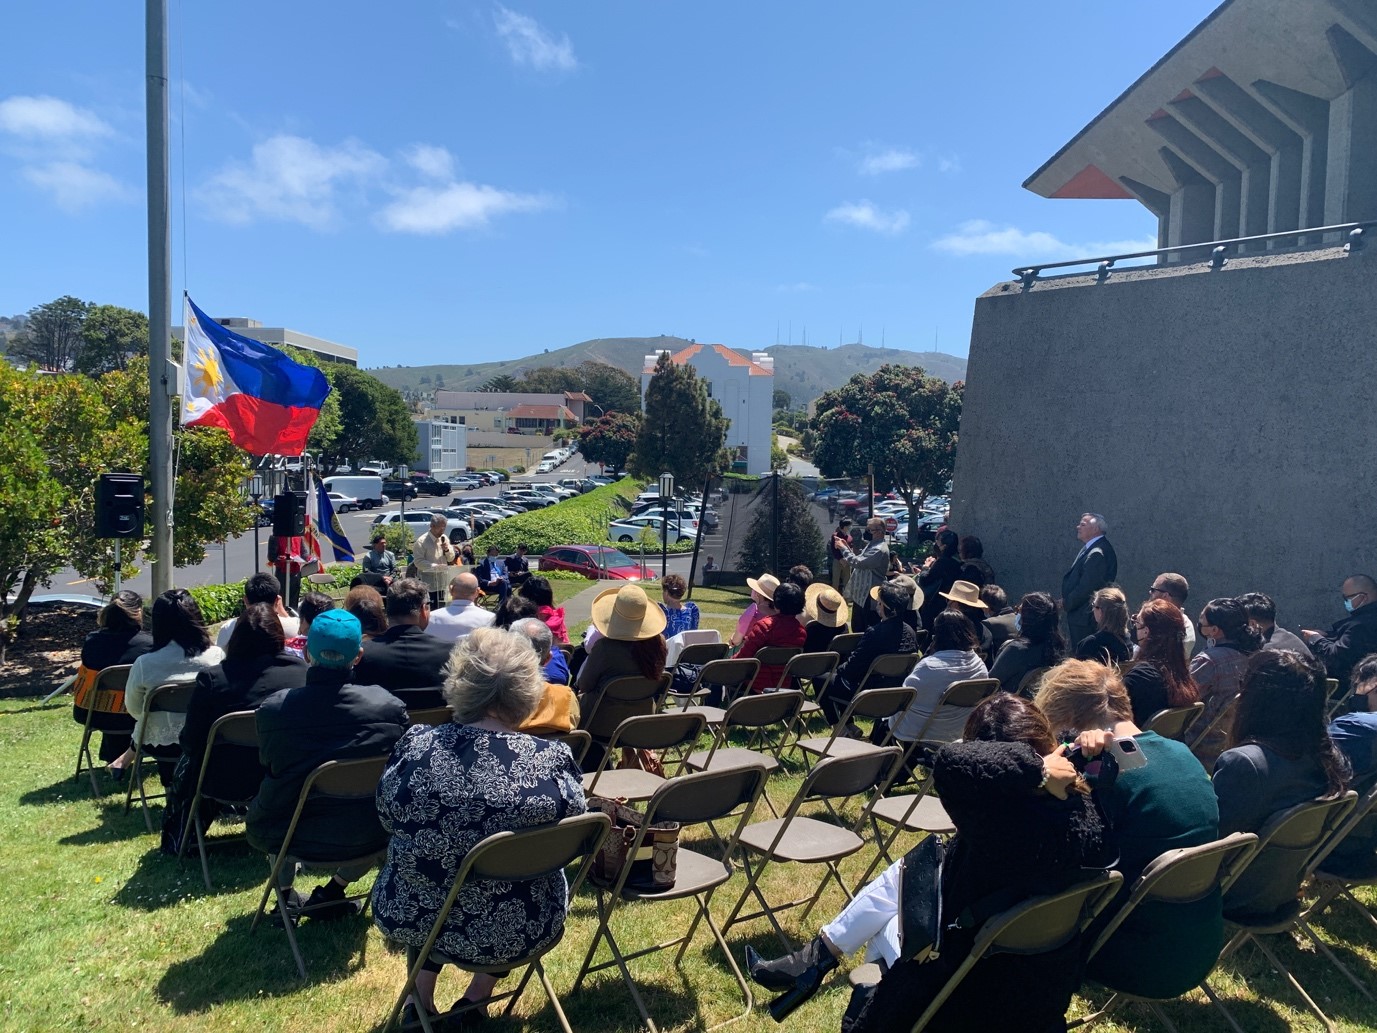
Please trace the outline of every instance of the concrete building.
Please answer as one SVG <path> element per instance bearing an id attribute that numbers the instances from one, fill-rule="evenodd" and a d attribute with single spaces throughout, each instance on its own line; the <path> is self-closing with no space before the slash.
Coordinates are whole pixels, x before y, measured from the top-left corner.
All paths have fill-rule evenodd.
<path id="1" fill-rule="evenodd" d="M 467 427 L 457 422 L 420 416 L 412 418 L 417 427 L 418 445 L 416 462 L 410 465 L 413 470 L 424 470 L 442 479 L 465 470 L 468 464 L 466 444 Z"/>
<path id="2" fill-rule="evenodd" d="M 736 452 L 735 472 L 762 474 L 770 472 L 770 450 L 772 438 L 772 409 L 774 382 L 774 359 L 766 352 L 754 352 L 748 357 L 721 344 L 705 345 L 694 344 L 669 356 L 674 363 L 691 365 L 699 376 L 707 382 L 709 396 L 717 400 L 730 422 L 727 434 L 727 447 Z M 641 384 L 643 405 L 646 391 L 661 352 L 645 356 Z"/>
<path id="3" fill-rule="evenodd" d="M 215 321 L 239 334 L 272 346 L 290 345 L 316 354 L 327 360 L 358 367 L 358 352 L 354 348 L 285 328 L 265 327 L 257 320 L 240 317 L 216 317 Z M 185 340 L 184 327 L 174 325 L 170 330 L 174 337 Z"/>
<path id="4" fill-rule="evenodd" d="M 1040 588 L 1055 594 L 1079 547 L 1072 530 L 1082 511 L 1105 513 L 1120 561 L 1119 581 L 1136 606 L 1156 573 L 1177 570 L 1191 581 L 1190 620 L 1209 599 L 1258 589 L 1276 598 L 1282 626 L 1325 627 L 1343 615 L 1338 586 L 1351 572 L 1377 572 L 1370 466 L 1377 434 L 1368 416 L 1377 366 L 1370 344 L 1377 315 L 1377 249 L 1352 232 L 1296 234 L 1213 254 L 1217 239 L 1377 220 L 1377 75 L 1377 5 L 1349 0 L 1230 0 L 1034 174 L 1027 186 L 1048 197 L 1123 196 L 1138 199 L 1158 216 L 1163 245 L 1204 244 L 1159 256 L 1159 264 L 1129 270 L 1109 264 L 1089 274 L 1038 275 L 1035 254 L 1022 274 L 977 298 L 953 491 L 952 526 L 984 539 L 986 554 L 1011 596 Z"/>

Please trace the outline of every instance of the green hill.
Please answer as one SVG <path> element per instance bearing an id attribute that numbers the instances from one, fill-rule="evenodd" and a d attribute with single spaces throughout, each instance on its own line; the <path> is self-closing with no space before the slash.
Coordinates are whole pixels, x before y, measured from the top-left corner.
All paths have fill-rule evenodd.
<path id="1" fill-rule="evenodd" d="M 604 361 L 639 378 L 644 357 L 662 348 L 677 351 L 694 342 L 675 336 L 594 339 L 564 348 L 512 360 L 483 363 L 385 367 L 370 370 L 379 380 L 412 396 L 429 394 L 438 388 L 450 390 L 474 390 L 501 374 L 519 378 L 531 369 L 552 366 L 573 366 L 587 360 Z M 838 387 L 856 373 L 869 373 L 886 364 L 920 365 L 929 373 L 949 382 L 965 379 L 966 359 L 945 353 L 882 349 L 855 343 L 833 348 L 796 345 L 761 348 L 775 358 L 776 387 L 789 393 L 793 406 L 802 406 L 827 390 Z M 751 349 L 735 349 L 747 355 Z"/>

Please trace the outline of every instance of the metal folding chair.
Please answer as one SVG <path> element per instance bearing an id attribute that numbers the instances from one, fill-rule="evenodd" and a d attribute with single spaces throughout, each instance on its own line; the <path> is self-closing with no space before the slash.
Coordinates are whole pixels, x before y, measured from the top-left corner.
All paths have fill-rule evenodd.
<path id="1" fill-rule="evenodd" d="M 95 705 L 109 692 L 123 689 L 132 665 L 114 665 L 103 669 L 98 674 L 94 688 L 90 695 L 81 739 L 79 747 L 74 781 L 79 781 L 83 768 L 87 771 L 93 793 L 97 798 L 101 795 L 96 774 L 97 766 L 90 751 L 89 744 L 93 731 L 101 730 L 95 715 L 120 715 L 132 725 L 132 719 L 122 707 L 117 711 L 104 710 Z"/>
<path id="2" fill-rule="evenodd" d="M 853 756 L 876 751 L 881 747 L 863 740 L 847 738 L 843 732 L 860 717 L 882 720 L 902 712 L 909 706 L 915 694 L 914 689 L 902 687 L 865 689 L 855 695 L 828 736 L 801 739 L 792 744 L 804 753 L 819 757 L 836 756 Z M 892 733 L 886 732 L 884 744 L 892 740 Z"/>
<path id="3" fill-rule="evenodd" d="M 304 782 L 284 840 L 275 858 L 250 928 L 253 933 L 264 916 L 269 896 L 275 896 L 279 915 L 302 981 L 307 980 L 307 969 L 295 935 L 295 925 L 299 918 L 310 914 L 311 907 L 291 908 L 278 882 L 279 872 L 287 865 L 331 870 L 366 863 L 376 865 L 386 857 L 386 848 L 360 855 L 326 859 L 297 857 L 292 854 L 292 840 L 303 812 L 312 796 L 341 801 L 365 799 L 373 801 L 388 755 L 383 754 L 373 757 L 326 761 L 314 769 Z M 345 900 L 362 900 L 367 907 L 368 891 L 346 896 Z"/>
<path id="4" fill-rule="evenodd" d="M 852 632 L 835 635 L 829 644 L 829 650 L 838 654 L 843 659 L 855 649 L 863 637 L 864 632 Z"/>
<path id="5" fill-rule="evenodd" d="M 1220 961 L 1225 961 L 1251 940 L 1331 1033 L 1335 1026 L 1266 941 L 1266 936 L 1302 929 L 1299 891 L 1313 860 L 1324 851 L 1356 804 L 1357 794 L 1350 791 L 1338 797 L 1306 802 L 1273 815 L 1258 833 L 1259 845 L 1252 861 L 1235 880 L 1224 900 L 1224 919 L 1236 930 L 1221 952 Z M 1206 979 L 1199 985 L 1235 1030 L 1242 1031 Z"/>
<path id="6" fill-rule="evenodd" d="M 901 685 L 919 660 L 919 653 L 892 653 L 878 655 L 870 665 L 866 673 L 856 687 L 856 695 L 869 689 L 895 687 Z M 829 692 L 833 691 L 836 681 L 835 677 L 830 680 L 819 701 Z"/>
<path id="7" fill-rule="evenodd" d="M 710 911 L 711 896 L 734 874 L 731 858 L 768 778 L 763 762 L 744 766 L 687 774 L 665 782 L 647 804 L 645 820 L 627 855 L 635 858 L 648 828 L 655 822 L 677 821 L 682 829 L 675 884 L 667 890 L 641 890 L 627 885 L 631 869 L 628 863 L 611 887 L 597 887 L 598 926 L 573 986 L 575 993 L 589 974 L 613 966 L 617 967 L 650 1033 L 659 1032 L 629 971 L 628 961 L 677 946 L 674 965 L 679 966 L 701 921 L 706 923 L 729 966 L 745 1001 L 745 1009 L 725 1022 L 707 1028 L 714 1029 L 750 1015 L 753 1004 L 752 992 Z M 697 910 L 686 932 L 675 938 L 625 954 L 612 933 L 611 920 L 619 904 L 678 900 L 691 897 Z M 740 815 L 719 859 L 681 845 L 683 833 L 689 826 L 717 822 L 740 809 Z M 605 940 L 611 952 L 611 960 L 592 964 L 599 944 Z"/>
<path id="8" fill-rule="evenodd" d="M 1151 715 L 1144 724 L 1143 731 L 1152 731 L 1165 738 L 1183 741 L 1192 726 L 1204 712 L 1206 706 L 1201 700 L 1184 706 L 1164 708 Z"/>
<path id="9" fill-rule="evenodd" d="M 183 860 L 194 831 L 205 883 L 207 890 L 213 889 L 208 866 L 206 829 L 200 815 L 200 804 L 203 798 L 224 804 L 247 806 L 253 799 L 252 795 L 245 799 L 230 799 L 206 793 L 204 787 L 207 774 L 212 765 L 215 748 L 219 745 L 250 747 L 257 751 L 258 741 L 255 710 L 231 712 L 218 718 L 210 728 L 197 779 L 195 791 L 182 832 L 178 855 L 179 860 Z M 243 841 L 243 833 L 230 837 L 217 838 L 216 844 Z"/>
<path id="10" fill-rule="evenodd" d="M 835 881 L 848 901 L 854 896 L 842 880 L 837 863 L 861 850 L 865 842 L 851 829 L 799 813 L 806 804 L 823 803 L 831 811 L 831 800 L 843 800 L 884 784 L 901 758 L 901 750 L 895 746 L 857 755 L 824 757 L 810 770 L 783 817 L 756 823 L 743 830 L 739 840 L 748 881 L 724 925 L 724 932 L 736 924 L 766 916 L 787 953 L 796 949 L 777 919 L 779 913 L 804 904 L 804 920 L 827 888 L 828 880 Z M 759 884 L 771 861 L 824 865 L 824 873 L 812 895 L 771 906 Z M 752 895 L 760 902 L 761 910 L 743 915 L 741 909 Z M 750 863 L 752 854 L 760 856 L 759 865 Z"/>
<path id="11" fill-rule="evenodd" d="M 725 642 L 716 643 L 695 643 L 685 646 L 676 659 L 675 666 L 684 665 L 699 665 L 726 658 L 730 652 L 730 644 Z"/>
<path id="12" fill-rule="evenodd" d="M 762 667 L 776 666 L 785 667 L 793 658 L 802 654 L 802 650 L 796 647 L 770 646 L 759 649 L 755 656 Z M 781 671 L 781 676 L 776 684 L 757 686 L 760 690 L 788 686 Z"/>
<path id="13" fill-rule="evenodd" d="M 732 699 L 749 691 L 761 665 L 757 658 L 721 659 L 710 661 L 702 667 L 688 693 L 678 693 L 671 691 L 666 701 L 673 699 L 680 709 L 693 711 L 703 715 L 708 724 L 714 726 L 720 722 L 724 713 L 723 706 L 698 705 L 692 702 L 708 694 L 710 687 L 720 687 L 722 691 L 722 701 L 724 705 Z"/>
<path id="14" fill-rule="evenodd" d="M 667 671 L 655 679 L 636 676 L 615 677 L 605 682 L 592 705 L 581 713 L 580 728 L 589 732 L 593 739 L 606 742 L 625 718 L 654 713 L 671 682 L 671 676 Z"/>
<path id="15" fill-rule="evenodd" d="M 412 710 L 408 708 L 409 725 L 424 725 L 435 727 L 447 725 L 453 721 L 453 710 L 448 706 Z"/>
<path id="16" fill-rule="evenodd" d="M 990 918 L 983 924 L 969 953 L 912 1026 L 912 1033 L 920 1033 L 931 1022 L 967 975 L 981 960 L 995 953 L 1038 954 L 1058 949 L 1085 932 L 1116 895 L 1122 883 L 1122 876 L 1112 870 L 1059 893 L 1033 898 Z"/>
<path id="17" fill-rule="evenodd" d="M 835 672 L 840 660 L 838 653 L 828 651 L 811 653 L 801 653 L 791 658 L 780 680 L 781 686 L 788 688 L 798 687 L 812 696 L 806 696 L 800 714 L 800 723 L 805 729 L 809 720 L 823 712 L 817 700 Z"/>
<path id="18" fill-rule="evenodd" d="M 541 879 L 578 862 L 578 871 L 569 886 L 567 897 L 571 902 L 585 880 L 591 862 L 611 828 L 611 819 L 603 813 L 592 812 L 520 831 L 497 832 L 474 845 L 464 857 L 423 947 L 416 951 L 404 985 L 382 1029 L 391 1029 L 398 1019 L 423 965 L 432 954 L 460 891 L 470 882 L 485 880 L 519 883 Z M 508 1001 L 503 1016 L 510 1016 L 534 973 L 540 979 L 563 1033 L 573 1033 L 540 959 L 557 946 L 564 933 L 536 951 L 500 965 L 478 965 L 443 957 L 443 961 L 467 972 L 502 974 L 520 968 L 525 969 L 515 989 L 491 996 L 483 1005 Z M 439 1023 L 480 1005 L 476 1004 L 431 1017 L 418 1010 L 419 1022 L 426 1033 L 431 1033 L 432 1021 Z"/>
<path id="19" fill-rule="evenodd" d="M 1026 672 L 1020 680 L 1016 691 L 1018 695 L 1031 701 L 1036 695 L 1041 679 L 1052 668 L 1044 666 L 1035 668 Z"/>
<path id="20" fill-rule="evenodd" d="M 572 754 L 576 765 L 581 765 L 592 744 L 592 737 L 586 730 L 576 729 L 567 733 L 556 735 L 549 737 L 563 742 L 568 746 Z"/>
<path id="21" fill-rule="evenodd" d="M 707 725 L 701 714 L 689 712 L 670 712 L 630 717 L 623 721 L 614 732 L 597 770 L 582 777 L 585 795 L 597 795 L 605 798 L 633 802 L 649 799 L 666 782 L 666 777 L 638 768 L 623 768 L 609 767 L 621 749 L 644 750 L 661 753 L 674 747 L 694 743 Z M 683 770 L 682 758 L 675 771 Z"/>
<path id="22" fill-rule="evenodd" d="M 1326 719 L 1331 720 L 1340 714 L 1355 694 L 1356 686 L 1351 677 L 1348 688 L 1340 695 L 1339 690 L 1340 684 L 1338 679 L 1328 678 L 1326 682 Z"/>
<path id="23" fill-rule="evenodd" d="M 150 715 L 157 712 L 185 714 L 194 688 L 193 681 L 160 684 L 147 695 L 145 714 Z M 166 791 L 148 795 L 143 785 L 145 748 L 148 744 L 139 741 L 140 737 L 136 735 L 134 745 L 135 755 L 125 797 L 124 813 L 128 813 L 131 808 L 134 790 L 138 790 L 144 820 L 148 832 L 152 833 L 154 829 L 148 805 L 150 800 L 166 798 Z"/>
<path id="24" fill-rule="evenodd" d="M 1259 837 L 1250 833 L 1236 833 L 1222 839 L 1194 847 L 1171 850 L 1160 855 L 1147 866 L 1131 888 L 1129 895 L 1100 930 L 1086 954 L 1087 961 L 1094 958 L 1133 912 L 1142 904 L 1166 906 L 1192 904 L 1217 893 L 1223 894 L 1243 872 L 1257 851 Z M 1160 1008 L 1157 1000 L 1127 993 L 1110 986 L 1111 996 L 1097 1011 L 1068 1023 L 1068 1029 L 1090 1024 L 1108 1015 L 1123 1003 L 1134 1001 L 1142 1003 L 1173 1033 L 1177 1028 Z M 1164 912 L 1162 921 L 1169 920 Z"/>
<path id="25" fill-rule="evenodd" d="M 692 771 L 717 770 L 727 767 L 763 762 L 771 775 L 780 769 L 779 757 L 790 729 L 798 718 L 804 699 L 802 692 L 795 690 L 781 690 L 742 696 L 729 705 L 708 750 L 690 753 L 685 760 L 687 768 Z M 726 745 L 732 729 L 747 729 L 754 735 L 776 725 L 780 727 L 780 736 L 771 747 L 759 751 L 748 746 L 733 747 Z M 776 813 L 767 793 L 763 799 L 772 812 Z"/>
<path id="26" fill-rule="evenodd" d="M 1240 694 L 1236 694 L 1221 706 L 1212 719 L 1207 722 L 1196 721 L 1195 726 L 1198 730 L 1186 745 L 1193 751 L 1199 750 L 1214 732 L 1226 728 L 1231 721 L 1239 699 Z"/>

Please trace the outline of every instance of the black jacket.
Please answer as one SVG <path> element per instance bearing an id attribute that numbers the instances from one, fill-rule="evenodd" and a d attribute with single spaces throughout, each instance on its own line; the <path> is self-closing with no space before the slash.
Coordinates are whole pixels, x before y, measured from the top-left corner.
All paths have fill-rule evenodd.
<path id="1" fill-rule="evenodd" d="M 280 691 L 259 704 L 256 722 L 260 744 L 259 760 L 267 772 L 247 815 L 247 834 L 253 847 L 275 854 L 285 836 L 301 790 L 309 773 L 325 761 L 388 754 L 409 721 L 404 704 L 380 686 L 351 683 L 349 670 L 311 666 L 302 687 Z M 294 854 L 332 859 L 382 848 L 388 839 L 380 827 L 372 798 L 355 801 L 319 800 L 305 810 L 294 838 Z"/>
<path id="2" fill-rule="evenodd" d="M 852 694 L 861 688 L 861 684 L 873 661 L 879 656 L 891 653 L 909 653 L 917 651 L 917 639 L 914 630 L 900 617 L 890 617 L 868 628 L 859 643 L 838 667 L 836 677 L 848 687 Z M 881 687 L 872 684 L 869 688 Z"/>
<path id="3" fill-rule="evenodd" d="M 901 962 L 883 978 L 858 1022 L 842 1024 L 848 1033 L 907 1029 L 970 952 L 982 918 L 1036 894 L 1054 892 L 1091 875 L 1112 859 L 1100 814 L 1089 798 L 1075 794 L 1062 801 L 1040 791 L 1042 760 L 1033 749 L 1022 743 L 974 741 L 948 744 L 938 752 L 934 767 L 934 786 L 958 833 L 950 842 L 942 871 L 943 948 L 938 958 L 925 963 Z M 1016 1030 L 1038 1033 L 1065 1029 L 1064 1014 L 1080 978 L 1077 940 L 1049 953 L 1027 956 L 996 954 L 977 963 L 927 1028 L 933 1031 Z M 975 911 L 960 928 L 951 928 L 969 907 Z"/>
<path id="4" fill-rule="evenodd" d="M 1077 641 L 1094 631 L 1094 623 L 1090 613 L 1091 599 L 1095 591 L 1117 580 L 1118 569 L 1116 552 L 1106 536 L 1101 536 L 1088 550 L 1082 549 L 1069 571 L 1064 575 L 1062 585 L 1062 599 L 1068 625 L 1073 631 L 1073 641 Z M 1082 629 L 1079 635 L 1074 634 L 1077 629 Z"/>
<path id="5" fill-rule="evenodd" d="M 1006 607 L 997 614 L 991 615 L 982 622 L 991 635 L 991 657 L 997 656 L 1004 643 L 1017 635 L 1014 625 L 1015 613 L 1014 608 Z"/>
<path id="6" fill-rule="evenodd" d="M 1338 679 L 1342 687 L 1346 687 L 1349 674 L 1358 661 L 1370 652 L 1377 652 L 1377 603 L 1368 603 L 1336 623 L 1326 635 L 1309 644 L 1315 657 L 1323 662 L 1330 677 Z"/>
<path id="7" fill-rule="evenodd" d="M 356 667 L 353 680 L 359 684 L 377 684 L 399 696 L 413 709 L 444 706 L 441 690 L 445 675 L 445 669 L 454 644 L 428 634 L 418 626 L 405 624 L 394 626 L 363 645 L 363 656 Z"/>
<path id="8" fill-rule="evenodd" d="M 153 642 L 151 634 L 138 630 L 100 628 L 87 636 L 83 643 L 80 658 L 82 665 L 96 672 L 112 666 L 133 664 L 134 660 L 152 650 Z"/>
<path id="9" fill-rule="evenodd" d="M 1097 631 L 1079 641 L 1075 649 L 1074 658 L 1078 660 L 1090 660 L 1102 663 L 1120 663 L 1130 660 L 1133 652 L 1127 642 L 1106 631 Z"/>
<path id="10" fill-rule="evenodd" d="M 961 560 L 953 553 L 939 557 L 925 572 L 918 576 L 918 582 L 924 593 L 924 600 L 919 610 L 923 628 L 932 628 L 936 618 L 947 606 L 949 601 L 939 593 L 951 591 L 954 582 L 961 578 Z"/>
<path id="11" fill-rule="evenodd" d="M 263 700 L 279 691 L 305 685 L 307 664 L 293 654 L 281 653 L 275 656 L 246 661 L 227 660 L 198 674 L 188 706 L 185 724 L 180 735 L 180 744 L 190 763 L 187 799 L 194 791 L 211 726 L 222 716 L 236 711 L 255 710 Z M 255 795 L 264 773 L 256 750 L 250 747 L 223 744 L 216 747 L 203 789 L 206 795 L 223 799 L 248 799 Z"/>

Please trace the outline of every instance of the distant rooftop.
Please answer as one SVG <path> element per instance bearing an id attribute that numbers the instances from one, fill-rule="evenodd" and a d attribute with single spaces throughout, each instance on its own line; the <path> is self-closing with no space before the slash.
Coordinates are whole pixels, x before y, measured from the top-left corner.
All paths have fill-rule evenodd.
<path id="1" fill-rule="evenodd" d="M 704 349 L 708 348 L 722 357 L 731 366 L 748 368 L 748 376 L 774 376 L 774 358 L 764 352 L 753 352 L 750 358 L 722 344 L 705 345 L 693 344 L 670 355 L 670 361 L 680 365 L 688 363 Z M 643 374 L 652 374 L 660 353 L 645 356 Z"/>

